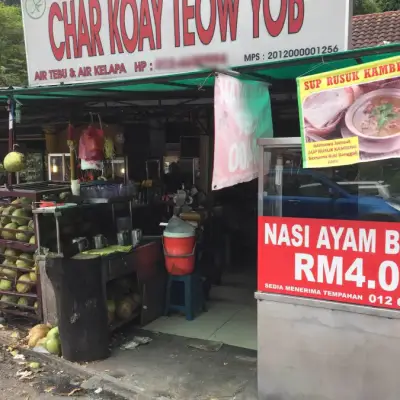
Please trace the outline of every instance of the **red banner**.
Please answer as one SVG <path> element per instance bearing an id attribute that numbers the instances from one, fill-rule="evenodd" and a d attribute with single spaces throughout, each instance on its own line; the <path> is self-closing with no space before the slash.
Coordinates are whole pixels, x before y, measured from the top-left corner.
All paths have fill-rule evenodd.
<path id="1" fill-rule="evenodd" d="M 265 217 L 260 217 L 258 227 L 258 290 L 264 292 L 311 298 L 385 308 L 400 309 L 400 275 L 399 271 L 400 259 L 400 223 L 390 223 L 375 222 Z"/>

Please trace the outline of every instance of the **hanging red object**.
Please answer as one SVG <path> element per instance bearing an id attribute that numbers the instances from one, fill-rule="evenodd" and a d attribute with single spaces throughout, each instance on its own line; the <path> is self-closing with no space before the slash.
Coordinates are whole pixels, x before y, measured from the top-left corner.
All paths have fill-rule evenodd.
<path id="1" fill-rule="evenodd" d="M 94 125 L 90 125 L 83 133 L 80 138 L 79 145 L 79 158 L 88 161 L 102 161 L 104 158 L 104 133 L 101 127 L 97 129 Z"/>
<path id="2" fill-rule="evenodd" d="M 67 131 L 67 141 L 74 141 L 75 139 L 75 130 L 74 126 L 70 123 L 69 123 Z"/>

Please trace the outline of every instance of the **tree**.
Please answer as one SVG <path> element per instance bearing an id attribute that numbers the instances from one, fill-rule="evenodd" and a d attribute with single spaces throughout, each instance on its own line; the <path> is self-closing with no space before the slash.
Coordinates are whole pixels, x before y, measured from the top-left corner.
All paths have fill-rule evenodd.
<path id="1" fill-rule="evenodd" d="M 353 11 L 354 15 L 366 14 L 370 14 L 379 12 L 383 11 L 379 3 L 375 0 L 355 0 L 354 3 L 354 7 Z"/>
<path id="2" fill-rule="evenodd" d="M 381 6 L 382 11 L 399 11 L 400 9 L 400 0 L 378 0 L 379 2 L 380 8 Z"/>
<path id="3" fill-rule="evenodd" d="M 0 3 L 0 86 L 19 86 L 27 84 L 26 59 L 25 52 L 21 8 L 14 6 L 8 6 L 1 2 Z"/>
<path id="4" fill-rule="evenodd" d="M 1 3 L 2 1 L 5 5 L 14 6 L 19 6 L 21 5 L 21 1 L 19 0 L 1 0 Z"/>

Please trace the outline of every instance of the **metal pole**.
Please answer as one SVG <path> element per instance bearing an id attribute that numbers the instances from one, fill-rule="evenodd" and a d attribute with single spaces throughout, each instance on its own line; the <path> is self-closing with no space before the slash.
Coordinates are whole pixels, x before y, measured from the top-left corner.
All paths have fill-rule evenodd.
<path id="1" fill-rule="evenodd" d="M 8 100 L 9 121 L 9 125 L 8 146 L 8 151 L 11 152 L 14 150 L 15 134 L 14 128 L 15 120 L 15 108 L 16 104 L 14 99 L 10 96 Z M 8 184 L 12 186 L 13 180 L 13 175 L 12 173 L 8 173 Z"/>
<path id="2" fill-rule="evenodd" d="M 266 157 L 267 156 L 264 150 L 264 146 L 258 145 L 259 158 L 258 159 L 258 169 L 259 173 L 258 180 L 258 216 L 263 216 L 264 214 L 264 190 L 265 192 L 264 185 L 264 176 L 266 173 L 266 171 L 264 171 L 264 157 Z"/>
<path id="3" fill-rule="evenodd" d="M 57 248 L 57 252 L 59 256 L 60 255 L 62 254 L 61 247 L 61 240 L 60 229 L 59 220 L 58 218 L 61 214 L 56 211 L 54 215 L 55 219 L 56 227 Z"/>

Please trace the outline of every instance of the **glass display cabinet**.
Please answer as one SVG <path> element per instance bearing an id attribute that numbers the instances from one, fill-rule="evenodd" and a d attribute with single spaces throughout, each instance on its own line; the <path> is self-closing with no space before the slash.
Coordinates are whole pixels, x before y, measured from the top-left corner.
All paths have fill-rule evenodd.
<path id="1" fill-rule="evenodd" d="M 48 153 L 48 177 L 49 181 L 55 181 L 61 182 L 70 181 L 70 153 Z"/>

